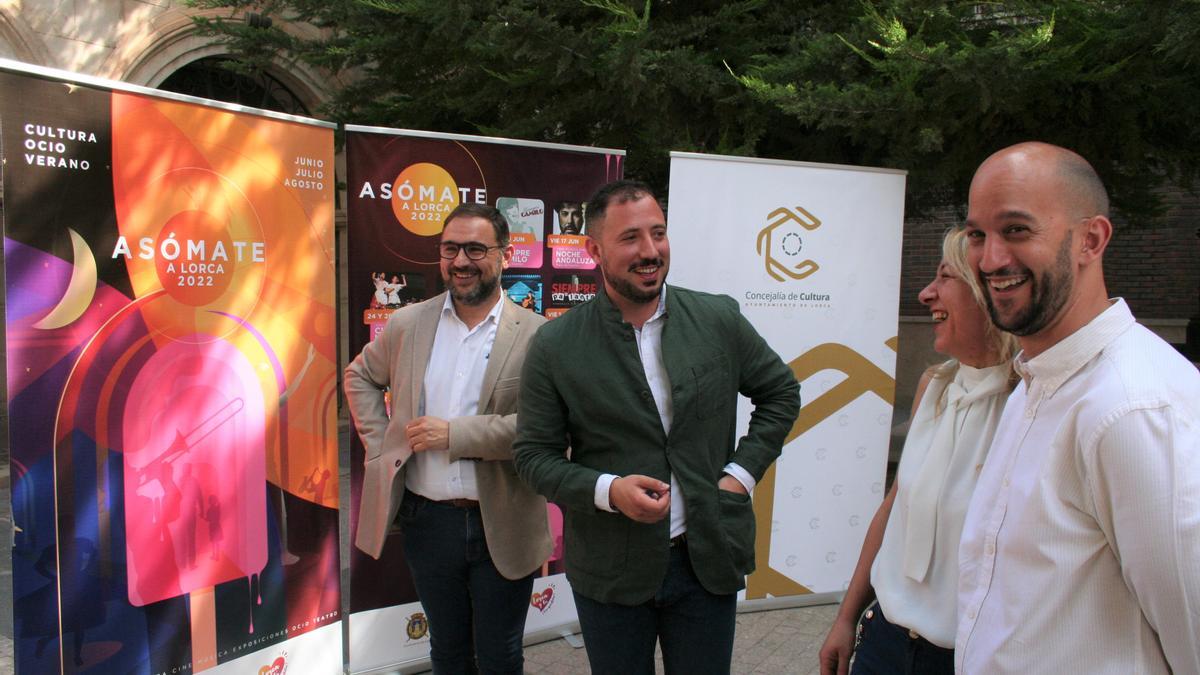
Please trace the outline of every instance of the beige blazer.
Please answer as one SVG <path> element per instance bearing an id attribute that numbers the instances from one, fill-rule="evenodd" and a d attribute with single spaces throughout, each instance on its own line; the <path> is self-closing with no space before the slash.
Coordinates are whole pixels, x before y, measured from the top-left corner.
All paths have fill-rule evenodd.
<path id="1" fill-rule="evenodd" d="M 550 556 L 553 546 L 547 523 L 545 499 L 531 490 L 515 475 L 511 446 L 515 434 L 519 378 L 529 340 L 546 319 L 512 303 L 504 301 L 493 346 L 484 375 L 478 414 L 449 419 L 449 451 L 451 460 L 476 460 L 476 478 L 485 536 L 492 559 L 501 575 L 514 580 L 530 574 Z M 375 559 L 379 557 L 405 491 L 404 464 L 401 459 L 406 443 L 405 424 L 417 416 L 423 381 L 446 293 L 393 312 L 383 330 L 345 370 L 344 385 L 349 408 L 366 451 L 363 482 L 355 545 Z M 387 418 L 383 393 L 390 386 L 393 417 Z"/>

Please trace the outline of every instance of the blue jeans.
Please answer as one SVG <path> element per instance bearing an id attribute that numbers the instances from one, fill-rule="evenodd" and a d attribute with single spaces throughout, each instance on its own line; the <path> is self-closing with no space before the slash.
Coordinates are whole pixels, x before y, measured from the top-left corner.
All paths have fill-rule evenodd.
<path id="1" fill-rule="evenodd" d="M 661 644 L 665 673 L 672 674 L 730 673 L 736 618 L 736 594 L 714 595 L 703 588 L 692 569 L 686 546 L 678 546 L 671 549 L 667 574 L 653 599 L 636 606 L 602 603 L 574 593 L 575 600 L 591 670 L 594 675 L 653 675 L 656 638 Z"/>
<path id="2" fill-rule="evenodd" d="M 859 626 L 859 644 L 855 651 L 855 655 L 851 671 L 852 675 L 954 675 L 954 650 L 935 645 L 920 637 L 910 637 L 909 630 L 891 623 L 884 616 L 877 602 L 864 615 Z"/>
<path id="3" fill-rule="evenodd" d="M 533 585 L 533 574 L 515 581 L 504 578 L 494 566 L 487 547 L 479 508 L 464 508 L 432 501 L 406 490 L 398 515 L 404 534 L 404 550 L 418 596 L 429 621 L 432 666 L 436 675 L 456 675 L 467 673 L 523 673 L 522 639 Z"/>

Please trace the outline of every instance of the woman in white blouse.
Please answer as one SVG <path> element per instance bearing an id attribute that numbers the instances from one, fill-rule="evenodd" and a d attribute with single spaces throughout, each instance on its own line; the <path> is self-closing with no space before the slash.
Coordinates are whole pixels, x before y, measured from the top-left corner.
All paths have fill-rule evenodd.
<path id="1" fill-rule="evenodd" d="M 965 512 L 1005 402 L 1016 381 L 1010 361 L 1018 348 L 1014 336 L 996 330 L 988 317 L 982 289 L 966 261 L 966 239 L 962 230 L 949 231 L 943 242 L 943 257 L 934 280 L 920 292 L 919 300 L 929 308 L 934 322 L 934 350 L 953 358 L 926 371 L 918 385 L 910 426 L 895 481 L 871 523 L 855 570 L 836 619 L 820 652 L 822 675 L 846 674 L 854 653 L 854 674 L 903 673 L 924 674 L 953 673 L 953 649 L 956 629 L 957 553 Z"/>

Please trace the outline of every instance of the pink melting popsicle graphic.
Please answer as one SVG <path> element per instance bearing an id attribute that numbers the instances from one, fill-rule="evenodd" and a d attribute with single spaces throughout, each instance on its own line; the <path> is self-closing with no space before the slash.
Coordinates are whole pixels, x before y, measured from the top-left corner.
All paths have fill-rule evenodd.
<path id="1" fill-rule="evenodd" d="M 265 416 L 262 387 L 250 362 L 233 345 L 212 336 L 195 335 L 164 345 L 139 371 L 129 393 L 123 421 L 125 513 L 129 601 L 137 607 L 261 572 L 267 561 L 265 455 Z"/>

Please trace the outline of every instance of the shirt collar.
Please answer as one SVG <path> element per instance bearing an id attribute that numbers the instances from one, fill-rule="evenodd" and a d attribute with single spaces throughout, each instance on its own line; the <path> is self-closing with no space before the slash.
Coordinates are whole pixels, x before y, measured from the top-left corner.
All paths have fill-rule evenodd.
<path id="1" fill-rule="evenodd" d="M 490 321 L 498 324 L 499 317 L 504 303 L 507 299 L 505 293 L 501 291 L 500 296 L 485 318 L 479 325 L 483 325 Z M 446 292 L 442 310 L 442 316 L 449 315 L 461 322 L 461 320 L 458 316 L 453 303 L 453 299 L 450 293 Z"/>
<path id="2" fill-rule="evenodd" d="M 1035 357 L 1027 360 L 1023 351 L 1016 356 L 1014 368 L 1029 388 L 1033 380 L 1038 380 L 1047 395 L 1051 394 L 1132 325 L 1136 321 L 1122 297 L 1110 300 L 1110 306 L 1083 327 Z"/>
<path id="3" fill-rule="evenodd" d="M 646 323 L 653 322 L 665 316 L 666 312 L 666 302 L 667 288 L 664 283 L 661 288 L 655 313 L 648 319 Z"/>
<path id="4" fill-rule="evenodd" d="M 608 295 L 607 290 L 602 282 L 597 293 L 596 300 L 602 315 L 618 324 L 624 323 L 620 310 Z M 668 286 L 664 283 L 661 287 L 660 293 L 658 297 L 658 304 L 655 312 L 647 321 L 647 323 L 665 316 L 667 312 L 666 305 L 666 298 Z"/>

